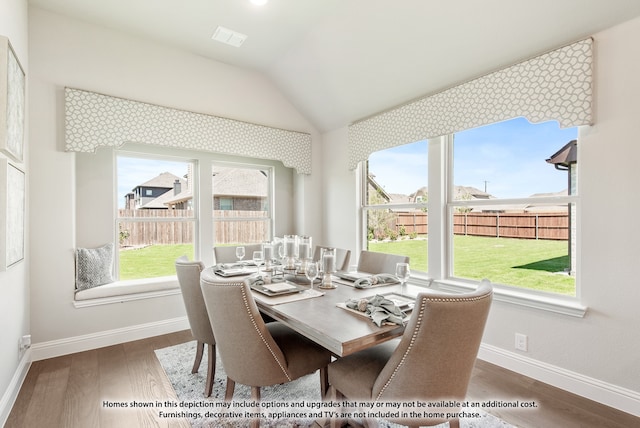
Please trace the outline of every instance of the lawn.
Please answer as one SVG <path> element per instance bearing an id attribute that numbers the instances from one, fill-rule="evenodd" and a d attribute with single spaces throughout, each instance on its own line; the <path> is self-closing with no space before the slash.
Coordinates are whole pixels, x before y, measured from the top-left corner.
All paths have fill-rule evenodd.
<path id="1" fill-rule="evenodd" d="M 478 280 L 488 277 L 492 282 L 575 296 L 575 278 L 555 272 L 562 272 L 569 264 L 566 241 L 533 240 L 469 236 L 454 236 L 454 276 Z M 410 256 L 412 270 L 427 271 L 427 240 L 402 240 L 387 242 L 369 242 L 369 249 L 376 251 Z"/>
<path id="2" fill-rule="evenodd" d="M 566 241 L 532 240 L 467 236 L 454 236 L 454 276 L 478 280 L 488 277 L 492 282 L 575 296 L 575 278 L 555 272 L 562 272 L 569 264 Z M 120 280 L 175 275 L 174 261 L 183 254 L 193 258 L 193 245 L 184 245 L 154 245 L 139 249 L 133 249 L 120 251 Z M 414 239 L 385 242 L 369 242 L 369 250 L 410 256 L 412 270 L 427 271 L 427 239 Z"/>

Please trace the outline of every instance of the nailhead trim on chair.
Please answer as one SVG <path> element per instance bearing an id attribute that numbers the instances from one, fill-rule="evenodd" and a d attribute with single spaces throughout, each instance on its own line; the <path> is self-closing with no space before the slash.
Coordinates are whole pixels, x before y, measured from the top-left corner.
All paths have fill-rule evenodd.
<path id="1" fill-rule="evenodd" d="M 251 320 L 256 331 L 267 348 L 288 380 L 288 381 L 292 381 L 292 380 L 288 373 L 279 360 L 261 332 L 260 331 L 256 323 L 254 318 L 251 313 L 249 304 L 248 304 L 246 292 L 244 287 L 242 287 L 243 300 L 248 314 Z"/>
<path id="2" fill-rule="evenodd" d="M 417 336 L 421 327 L 427 301 L 444 302 L 454 302 L 475 301 L 484 299 L 490 296 L 491 293 L 472 297 L 448 297 L 446 298 L 423 296 L 418 317 L 417 323 L 411 338 L 410 343 L 402 357 L 401 360 L 388 380 L 385 384 L 376 398 L 376 401 L 380 400 L 381 396 L 394 378 L 401 366 L 405 363 L 406 359 L 414 344 Z"/>

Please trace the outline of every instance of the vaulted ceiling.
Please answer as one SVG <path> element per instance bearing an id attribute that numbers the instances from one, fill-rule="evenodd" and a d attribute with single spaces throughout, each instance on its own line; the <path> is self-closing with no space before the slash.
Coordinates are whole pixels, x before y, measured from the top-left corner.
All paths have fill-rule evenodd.
<path id="1" fill-rule="evenodd" d="M 222 62 L 256 70 L 266 75 L 319 130 L 328 131 L 418 97 L 439 91 L 503 67 L 589 36 L 602 30 L 640 15 L 640 0 L 310 0 L 271 0 L 260 8 L 247 0 L 30 0 L 29 4 L 106 27 L 154 40 Z M 248 35 L 241 47 L 232 47 L 210 39 L 218 25 Z"/>

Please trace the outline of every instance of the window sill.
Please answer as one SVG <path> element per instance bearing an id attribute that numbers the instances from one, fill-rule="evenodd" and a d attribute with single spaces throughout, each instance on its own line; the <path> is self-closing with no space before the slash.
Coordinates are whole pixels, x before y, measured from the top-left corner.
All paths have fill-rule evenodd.
<path id="1" fill-rule="evenodd" d="M 533 290 L 522 290 L 504 286 L 494 285 L 494 300 L 522 306 L 580 318 L 584 318 L 588 308 L 580 304 L 576 297 L 540 293 Z M 467 292 L 475 289 L 475 284 L 461 281 L 447 280 L 435 280 L 433 284 L 439 289 L 444 291 L 459 292 Z M 426 278 L 418 278 L 415 283 L 423 283 L 427 284 Z"/>
<path id="2" fill-rule="evenodd" d="M 176 276 L 169 276 L 149 279 L 118 281 L 89 289 L 76 292 L 73 303 L 75 308 L 79 308 L 117 303 L 180 294 L 180 290 Z"/>

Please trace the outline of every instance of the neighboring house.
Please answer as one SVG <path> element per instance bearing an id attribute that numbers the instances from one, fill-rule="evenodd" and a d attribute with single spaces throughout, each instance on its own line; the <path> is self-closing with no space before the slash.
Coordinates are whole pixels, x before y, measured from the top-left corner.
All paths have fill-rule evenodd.
<path id="1" fill-rule="evenodd" d="M 258 169 L 244 168 L 216 168 L 213 174 L 214 204 L 214 210 L 261 211 L 266 209 L 268 201 L 268 178 L 266 174 Z M 153 179 L 134 188 L 132 193 L 126 195 L 126 207 L 130 209 L 192 209 L 193 192 L 189 185 L 189 179 L 182 179 L 170 173 L 166 172 Z"/>

